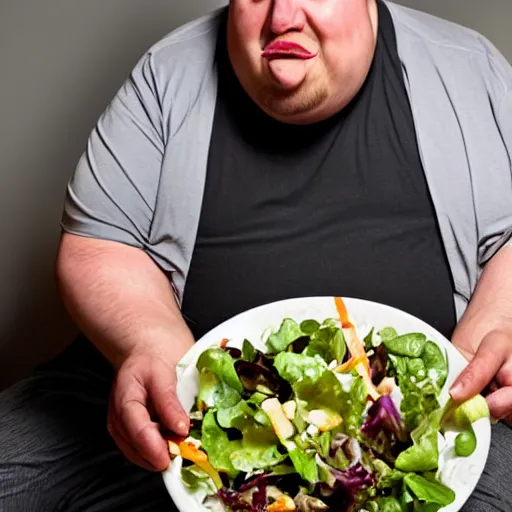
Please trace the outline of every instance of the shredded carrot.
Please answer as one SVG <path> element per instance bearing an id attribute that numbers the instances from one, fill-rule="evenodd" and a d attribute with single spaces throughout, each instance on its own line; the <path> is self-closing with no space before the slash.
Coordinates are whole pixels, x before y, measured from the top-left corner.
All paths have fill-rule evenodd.
<path id="1" fill-rule="evenodd" d="M 341 323 L 343 332 L 351 357 L 351 359 L 345 364 L 352 363 L 364 380 L 367 386 L 369 394 L 375 401 L 380 395 L 371 381 L 371 377 L 370 366 L 363 342 L 358 338 L 355 326 L 349 317 L 347 309 L 343 300 L 341 297 L 335 297 L 335 303 Z M 342 371 L 337 368 L 336 371 Z"/>
<path id="2" fill-rule="evenodd" d="M 227 346 L 227 344 L 229 340 L 225 338 L 221 340 L 220 344 L 220 348 L 225 349 Z"/>
<path id="3" fill-rule="evenodd" d="M 335 301 L 342 327 L 349 350 L 350 354 L 353 358 L 359 358 L 364 365 L 368 373 L 370 373 L 370 367 L 363 342 L 358 337 L 354 324 L 350 321 L 346 307 L 341 297 L 336 297 Z"/>
<path id="4" fill-rule="evenodd" d="M 179 444 L 180 454 L 183 459 L 189 460 L 195 464 L 211 477 L 218 490 L 223 487 L 222 481 L 218 472 L 216 471 L 208 460 L 207 454 L 203 451 L 199 449 L 192 443 L 186 441 Z"/>
<path id="5" fill-rule="evenodd" d="M 340 320 L 341 322 L 342 328 L 347 328 L 354 327 L 354 326 L 350 320 L 348 314 L 348 312 L 344 303 L 343 299 L 340 297 L 335 297 L 335 302 Z"/>
<path id="6" fill-rule="evenodd" d="M 336 368 L 335 369 L 336 372 L 341 373 L 349 372 L 362 362 L 364 365 L 364 358 L 359 356 L 360 357 L 351 357 L 348 361 L 341 365 Z"/>

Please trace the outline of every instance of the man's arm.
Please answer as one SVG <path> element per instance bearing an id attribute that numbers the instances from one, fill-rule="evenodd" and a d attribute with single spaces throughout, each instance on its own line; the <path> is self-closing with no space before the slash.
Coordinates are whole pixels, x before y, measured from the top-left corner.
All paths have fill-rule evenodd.
<path id="1" fill-rule="evenodd" d="M 471 362 L 452 387 L 451 394 L 455 401 L 463 401 L 483 391 L 494 378 L 500 388 L 488 395 L 487 399 L 493 418 L 500 419 L 511 417 L 512 410 L 512 247 L 508 246 L 500 250 L 486 265 L 472 298 L 453 335 L 452 341 L 463 354 Z"/>
<path id="2" fill-rule="evenodd" d="M 175 395 L 175 365 L 192 345 L 194 340 L 182 317 L 174 296 L 171 284 L 165 275 L 142 250 L 123 244 L 72 235 L 63 234 L 57 260 L 57 279 L 64 302 L 72 317 L 80 328 L 118 371 L 112 394 L 109 427 L 119 446 L 132 461 L 151 469 L 163 469 L 170 463 L 165 442 L 160 434 L 157 422 L 152 421 L 149 411 L 154 410 L 163 426 L 181 435 L 187 435 L 188 420 Z"/>

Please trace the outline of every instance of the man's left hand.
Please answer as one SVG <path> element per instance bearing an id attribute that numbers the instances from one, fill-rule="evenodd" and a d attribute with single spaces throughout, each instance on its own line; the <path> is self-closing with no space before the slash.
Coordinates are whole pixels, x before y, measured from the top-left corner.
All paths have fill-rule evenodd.
<path id="1" fill-rule="evenodd" d="M 450 391 L 453 400 L 460 403 L 478 394 L 484 394 L 487 387 L 488 393 L 486 397 L 492 417 L 496 420 L 504 420 L 512 424 L 512 329 L 508 330 L 495 330 L 488 333 L 476 349 L 465 345 L 463 341 L 454 341 L 454 344 L 470 363 L 455 381 Z"/>

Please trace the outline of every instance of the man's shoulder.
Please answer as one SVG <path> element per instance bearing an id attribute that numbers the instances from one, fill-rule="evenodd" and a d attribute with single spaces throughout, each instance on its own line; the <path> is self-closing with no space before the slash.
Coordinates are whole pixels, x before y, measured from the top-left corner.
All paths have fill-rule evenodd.
<path id="1" fill-rule="evenodd" d="M 445 19 L 420 11 L 390 2 L 386 3 L 392 14 L 397 29 L 406 31 L 411 36 L 420 39 L 426 44 L 448 47 L 463 52 L 467 52 L 484 55 L 488 53 L 490 44 L 488 40 L 477 31 Z"/>
<path id="2" fill-rule="evenodd" d="M 417 54 L 427 56 L 440 69 L 449 69 L 468 79 L 476 73 L 492 88 L 495 84 L 499 84 L 499 90 L 512 88 L 512 68 L 509 63 L 492 42 L 475 30 L 435 16 L 386 1 L 393 18 L 398 41 L 399 51 L 407 47 L 415 48 L 416 43 L 422 46 L 424 51 Z M 407 50 L 409 59 L 413 58 L 412 51 Z"/>
<path id="3" fill-rule="evenodd" d="M 189 66 L 199 61 L 209 58 L 214 55 L 219 28 L 225 13 L 226 8 L 219 8 L 208 14 L 195 19 L 179 27 L 172 31 L 149 48 L 147 54 L 152 56 L 153 60 L 160 66 L 183 64 Z"/>

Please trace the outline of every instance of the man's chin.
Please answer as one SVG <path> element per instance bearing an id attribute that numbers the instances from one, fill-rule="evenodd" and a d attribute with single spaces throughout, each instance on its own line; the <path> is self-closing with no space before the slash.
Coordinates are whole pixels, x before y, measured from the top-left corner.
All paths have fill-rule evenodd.
<path id="1" fill-rule="evenodd" d="M 286 91 L 280 90 L 274 87 L 266 87 L 260 91 L 259 98 L 261 107 L 271 116 L 283 122 L 298 123 L 316 122 L 314 113 L 319 110 L 322 105 L 328 98 L 328 92 L 324 89 L 319 89 L 306 91 L 301 87 L 291 90 Z"/>

